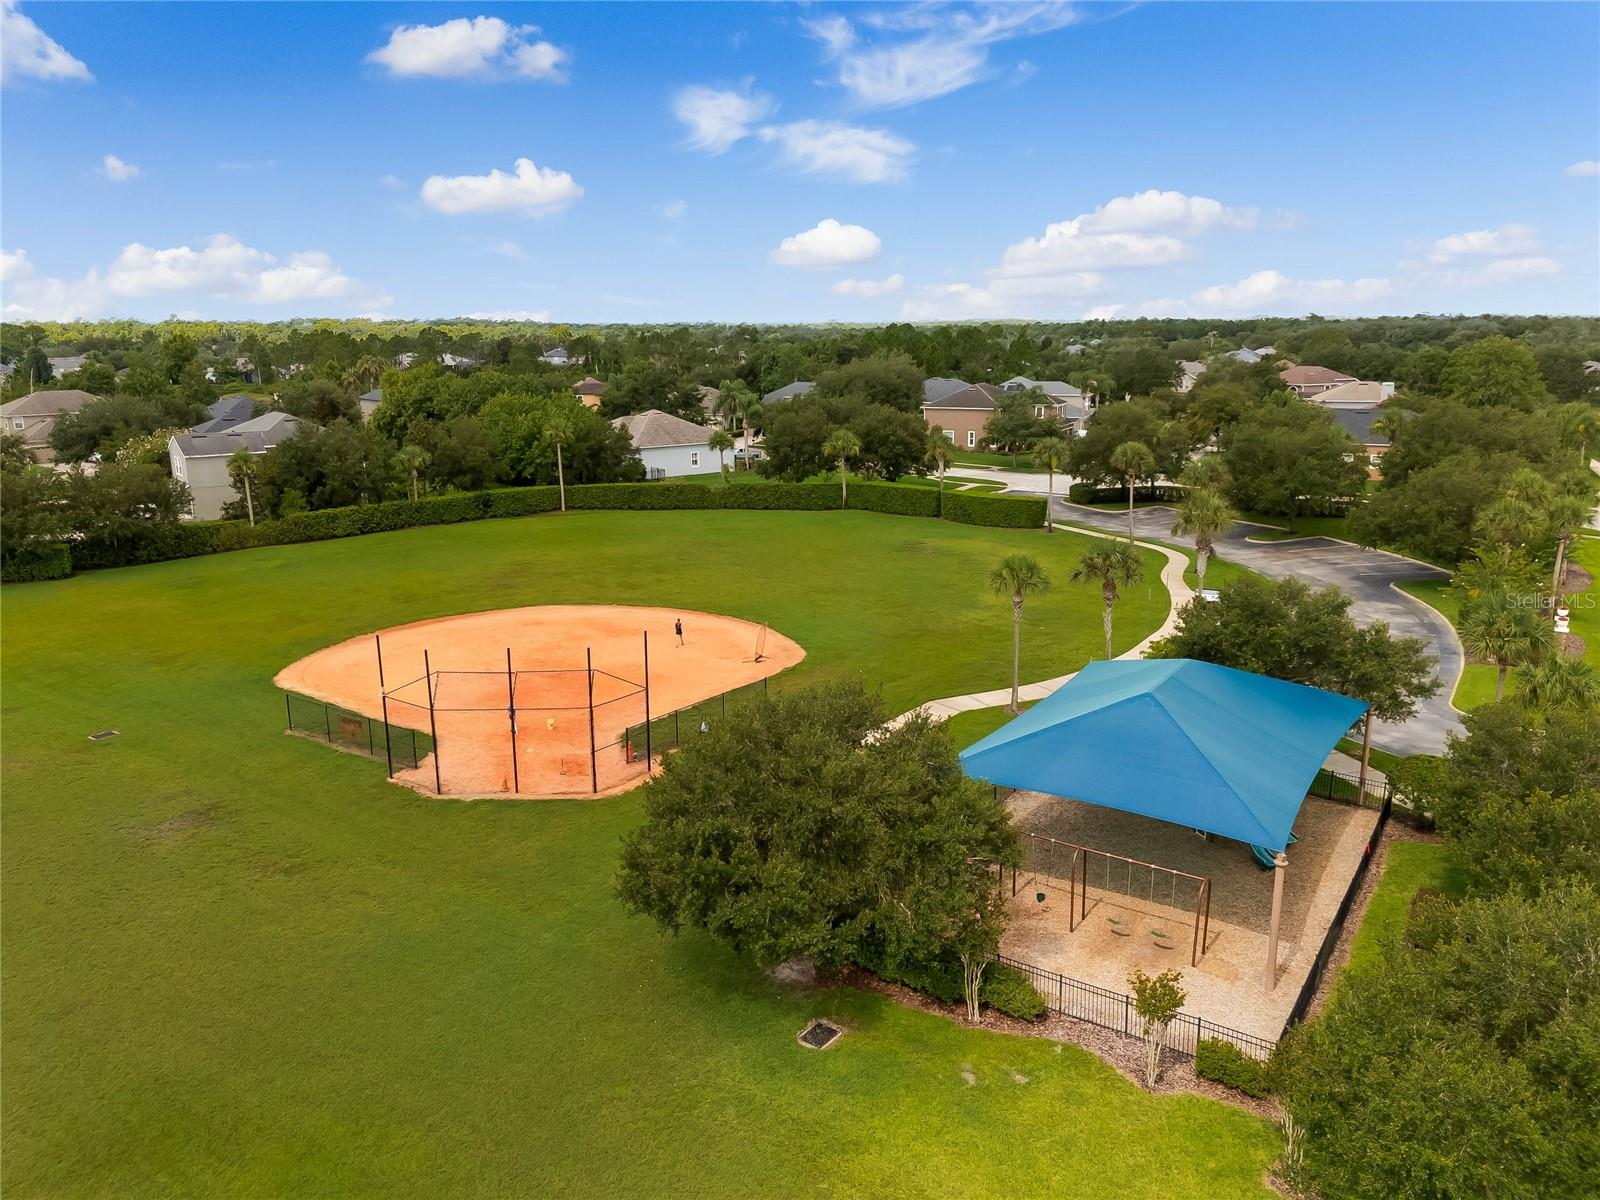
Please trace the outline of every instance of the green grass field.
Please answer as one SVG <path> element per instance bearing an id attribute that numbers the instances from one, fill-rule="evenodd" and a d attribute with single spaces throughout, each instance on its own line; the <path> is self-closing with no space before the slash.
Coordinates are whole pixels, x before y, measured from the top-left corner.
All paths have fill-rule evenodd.
<path id="1" fill-rule="evenodd" d="M 1261 1180 L 1277 1146 L 1270 1125 L 1198 1097 L 1152 1098 L 1075 1048 L 971 1030 L 861 992 L 790 995 L 702 935 L 668 936 L 625 914 L 611 893 L 619 840 L 640 818 L 638 794 L 594 802 L 439 802 L 387 784 L 378 764 L 282 734 L 282 702 L 269 680 L 282 665 L 345 636 L 433 615 L 529 603 L 634 602 L 708 609 L 768 621 L 809 650 L 792 683 L 863 673 L 893 708 L 1007 681 L 1010 611 L 985 585 L 992 564 L 1020 548 L 1041 558 L 1059 586 L 1029 603 L 1024 672 L 1035 679 L 1078 667 L 1100 640 L 1096 590 L 1064 585 L 1083 540 L 866 513 L 582 513 L 444 527 L 188 560 L 5 589 L 0 896 L 6 919 L 2 1189 L 8 1197 L 304 1196 L 857 1196 L 1270 1197 Z M 1133 590 L 1118 608 L 1119 643 L 1131 644 L 1159 620 L 1167 601 L 1158 584 Z M 849 1035 L 826 1053 L 799 1048 L 794 1034 L 817 1013 L 843 1021 Z M 109 727 L 121 736 L 94 744 L 85 735 Z"/>
<path id="2" fill-rule="evenodd" d="M 1413 898 L 1422 887 L 1432 887 L 1454 897 L 1463 894 L 1464 882 L 1448 861 L 1446 848 L 1439 842 L 1393 841 L 1389 846 L 1384 871 L 1370 899 L 1361 925 L 1351 942 L 1350 957 L 1343 971 L 1357 973 L 1381 962 L 1381 946 L 1386 939 L 1405 928 Z"/>
<path id="3" fill-rule="evenodd" d="M 1577 541 L 1571 551 L 1572 560 L 1587 571 L 1595 582 L 1582 592 L 1569 597 L 1570 630 L 1585 641 L 1585 660 L 1600 668 L 1600 536 L 1587 536 Z"/>

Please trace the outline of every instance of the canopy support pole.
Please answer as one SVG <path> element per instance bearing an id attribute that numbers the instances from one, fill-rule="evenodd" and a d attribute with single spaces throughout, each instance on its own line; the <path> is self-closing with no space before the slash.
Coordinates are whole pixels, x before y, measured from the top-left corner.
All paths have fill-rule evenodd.
<path id="1" fill-rule="evenodd" d="M 1372 715 L 1370 707 L 1363 719 L 1363 743 L 1359 774 L 1358 791 L 1358 803 L 1364 806 L 1366 801 L 1366 787 L 1368 776 L 1371 745 L 1372 725 Z"/>
<path id="2" fill-rule="evenodd" d="M 1278 979 L 1278 952 L 1279 932 L 1285 873 L 1288 863 L 1286 855 L 1280 851 L 1275 855 L 1273 893 L 1268 946 L 1267 977 L 1267 990 L 1274 990 Z"/>

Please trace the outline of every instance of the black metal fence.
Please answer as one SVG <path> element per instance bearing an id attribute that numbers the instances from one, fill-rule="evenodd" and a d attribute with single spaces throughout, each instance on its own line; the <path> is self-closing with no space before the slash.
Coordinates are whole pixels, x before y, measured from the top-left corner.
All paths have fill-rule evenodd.
<path id="1" fill-rule="evenodd" d="M 388 762 L 391 770 L 416 768 L 432 748 L 428 735 L 404 726 L 396 725 L 293 692 L 284 692 L 287 730 L 316 738 L 336 747 Z"/>
<path id="2" fill-rule="evenodd" d="M 1392 811 L 1392 796 L 1386 788 L 1378 820 L 1328 929 L 1311 968 L 1285 1024 L 1285 1030 L 1304 1019 L 1314 999 L 1325 972 L 1332 958 L 1349 915 L 1372 861 Z"/>
<path id="3" fill-rule="evenodd" d="M 629 727 L 621 740 L 639 751 L 648 744 L 651 755 L 677 748 L 732 716 L 736 719 L 740 708 L 768 695 L 768 678 L 759 680 L 724 692 L 694 704 L 659 716 L 652 714 L 647 731 L 644 723 Z"/>
<path id="4" fill-rule="evenodd" d="M 1131 995 L 1103 988 L 1001 955 L 995 961 L 1026 974 L 1051 1011 L 1133 1037 L 1140 1036 L 1140 1021 Z M 1226 1040 L 1251 1057 L 1265 1061 L 1276 1047 L 1276 1039 L 1266 1039 L 1208 1021 L 1195 1015 L 1180 1012 L 1169 1025 L 1167 1040 L 1168 1048 L 1192 1058 L 1199 1040 L 1207 1038 Z"/>
<path id="5" fill-rule="evenodd" d="M 1307 796 L 1363 806 L 1389 808 L 1393 788 L 1386 779 L 1381 782 L 1369 777 L 1363 790 L 1359 776 L 1351 775 L 1322 768 L 1317 773 L 1307 790 Z"/>

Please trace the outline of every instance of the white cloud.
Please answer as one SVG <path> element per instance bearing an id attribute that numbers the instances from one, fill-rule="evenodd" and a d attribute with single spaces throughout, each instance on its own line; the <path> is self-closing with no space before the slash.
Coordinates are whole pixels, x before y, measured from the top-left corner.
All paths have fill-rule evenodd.
<path id="1" fill-rule="evenodd" d="M 911 143 L 884 130 L 855 127 L 835 122 L 804 120 L 782 125 L 765 127 L 760 132 L 761 140 L 778 144 L 786 164 L 801 172 L 837 175 L 853 182 L 872 183 L 896 182 L 904 178 L 915 147 Z"/>
<path id="2" fill-rule="evenodd" d="M 1493 259 L 1481 265 L 1426 272 L 1419 274 L 1421 280 L 1449 287 L 1470 288 L 1507 283 L 1525 279 L 1546 277 L 1560 273 L 1561 267 L 1554 259 L 1538 255 L 1523 255 Z"/>
<path id="3" fill-rule="evenodd" d="M 721 154 L 748 135 L 756 124 L 771 113 L 776 107 L 771 98 L 761 94 L 692 85 L 680 89 L 672 99 L 672 114 L 688 128 L 688 143 L 691 148 L 713 154 Z"/>
<path id="4" fill-rule="evenodd" d="M 4 253 L 4 277 L 9 293 L 3 310 L 8 319 L 61 320 L 125 312 L 123 301 L 161 295 L 185 295 L 212 300 L 228 300 L 266 305 L 281 305 L 315 300 L 357 307 L 383 307 L 391 298 L 344 273 L 324 251 L 300 251 L 289 254 L 283 262 L 267 252 L 247 246 L 230 235 L 217 234 L 197 249 L 187 246 L 157 249 L 138 243 L 129 243 L 107 267 L 90 269 L 79 281 L 36 276 L 24 251 Z"/>
<path id="5" fill-rule="evenodd" d="M 1275 270 L 1256 271 L 1235 283 L 1201 289 L 1192 295 L 1187 306 L 1190 316 L 1261 315 L 1289 316 L 1307 312 L 1330 312 L 1358 308 L 1388 295 L 1392 289 L 1388 280 L 1382 278 L 1299 280 L 1288 277 Z"/>
<path id="6" fill-rule="evenodd" d="M 403 190 L 408 186 L 404 180 L 393 174 L 384 174 L 378 181 L 380 185 L 390 189 Z"/>
<path id="7" fill-rule="evenodd" d="M 873 298 L 900 292 L 905 284 L 903 274 L 895 273 L 882 280 L 868 280 L 845 279 L 834 283 L 830 289 L 833 294 L 863 298 Z"/>
<path id="8" fill-rule="evenodd" d="M 858 19 L 875 33 L 889 38 L 864 40 L 857 26 L 840 14 L 805 23 L 808 31 L 822 43 L 826 57 L 837 64 L 838 82 L 860 103 L 869 107 L 897 107 L 940 96 L 969 85 L 989 75 L 989 47 L 998 43 L 1048 32 L 1075 22 L 1078 14 L 1066 3 L 985 4 L 967 10 L 929 4 L 869 13 Z M 904 40 L 890 40 L 893 35 L 908 35 Z"/>
<path id="9" fill-rule="evenodd" d="M 29 18 L 18 11 L 15 0 L 0 0 L 0 82 L 8 85 L 25 78 L 46 81 L 63 79 L 89 81 L 94 78 L 87 66 L 46 34 Z"/>
<path id="10" fill-rule="evenodd" d="M 1163 229 L 1189 235 L 1221 229 L 1246 230 L 1255 228 L 1259 220 L 1259 211 L 1254 208 L 1233 208 L 1209 197 L 1188 195 L 1179 191 L 1150 189 L 1131 196 L 1113 198 L 1089 214 L 1076 218 L 1084 232 L 1098 234 Z"/>
<path id="11" fill-rule="evenodd" d="M 688 210 L 688 203 L 680 198 L 664 203 L 660 209 L 661 215 L 669 220 L 678 220 L 683 218 Z"/>
<path id="12" fill-rule="evenodd" d="M 901 315 L 905 320 L 920 321 L 1011 318 L 1037 314 L 1041 312 L 1064 313 L 1069 304 L 1074 308 L 1104 285 L 1104 277 L 1094 272 L 1077 272 L 1031 277 L 1007 276 L 991 272 L 988 283 L 982 286 L 966 282 L 924 286 L 902 304 Z"/>
<path id="13" fill-rule="evenodd" d="M 140 167 L 123 160 L 116 155 L 108 154 L 103 157 L 101 170 L 105 177 L 114 182 L 123 182 L 130 181 L 139 177 L 141 173 Z"/>
<path id="14" fill-rule="evenodd" d="M 1565 168 L 1564 174 L 1573 177 L 1593 177 L 1600 176 L 1600 161 L 1592 160 L 1582 160 L 1574 163 Z"/>
<path id="15" fill-rule="evenodd" d="M 810 229 L 786 238 L 769 253 L 769 261 L 778 265 L 803 268 L 828 268 L 866 261 L 876 256 L 881 251 L 881 241 L 875 233 L 861 225 L 843 224 L 832 218 L 826 218 Z"/>
<path id="16" fill-rule="evenodd" d="M 550 323 L 551 315 L 550 310 L 494 310 L 466 313 L 464 319 L 501 322 L 517 322 Z"/>
<path id="17" fill-rule="evenodd" d="M 511 175 L 494 168 L 487 175 L 431 176 L 422 185 L 420 194 L 423 201 L 436 211 L 454 215 L 517 211 L 530 216 L 541 216 L 561 211 L 582 197 L 585 190 L 566 172 L 537 166 L 528 158 L 518 158 Z"/>
<path id="18" fill-rule="evenodd" d="M 509 239 L 500 241 L 490 247 L 493 253 L 516 260 L 526 260 L 528 256 L 523 248 L 518 242 Z"/>
<path id="19" fill-rule="evenodd" d="M 1086 321 L 1107 321 L 1114 320 L 1124 311 L 1125 305 L 1113 303 L 1093 306 L 1083 314 L 1082 319 Z"/>
<path id="20" fill-rule="evenodd" d="M 1497 228 L 1472 231 L 1444 237 L 1435 241 L 1429 255 L 1430 261 L 1437 264 L 1447 263 L 1464 256 L 1485 256 L 1496 257 L 1529 252 L 1537 248 L 1537 239 L 1533 228 L 1525 224 L 1510 223 Z"/>
<path id="21" fill-rule="evenodd" d="M 26 250 L 7 251 L 0 248 L 0 283 L 14 282 L 31 275 L 33 269 Z"/>
<path id="22" fill-rule="evenodd" d="M 490 80 L 533 79 L 554 83 L 564 83 L 567 52 L 547 41 L 536 40 L 539 28 L 532 25 L 514 26 L 497 17 L 480 16 L 475 18 L 456 18 L 435 26 L 419 25 L 395 27 L 387 44 L 367 55 L 366 61 L 383 66 L 395 77 L 427 77 Z"/>

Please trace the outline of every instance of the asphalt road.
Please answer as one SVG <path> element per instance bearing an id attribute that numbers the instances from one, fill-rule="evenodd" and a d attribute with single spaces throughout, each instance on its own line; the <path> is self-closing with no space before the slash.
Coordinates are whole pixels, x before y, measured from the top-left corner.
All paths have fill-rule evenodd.
<path id="1" fill-rule="evenodd" d="M 1399 581 L 1449 578 L 1446 571 L 1379 550 L 1367 550 L 1334 539 L 1315 537 L 1278 542 L 1251 543 L 1246 536 L 1260 526 L 1239 524 L 1217 543 L 1217 556 L 1274 579 L 1296 577 L 1319 587 L 1333 585 L 1353 596 L 1352 616 L 1363 625 L 1385 622 L 1394 635 L 1422 638 L 1436 659 L 1435 673 L 1442 683 L 1438 694 L 1420 704 L 1417 713 L 1404 723 L 1376 722 L 1373 735 L 1374 745 L 1397 754 L 1442 753 L 1449 733 L 1462 731 L 1460 717 L 1449 702 L 1464 661 L 1461 648 L 1452 626 L 1444 618 L 1391 585 Z M 1192 544 L 1170 534 L 1175 512 L 1166 507 L 1136 508 L 1134 526 L 1138 537 L 1192 549 Z M 1056 511 L 1059 520 L 1120 532 L 1127 530 L 1127 514 L 1084 508 L 1057 500 Z M 1030 484 L 1014 490 L 1044 491 Z"/>

